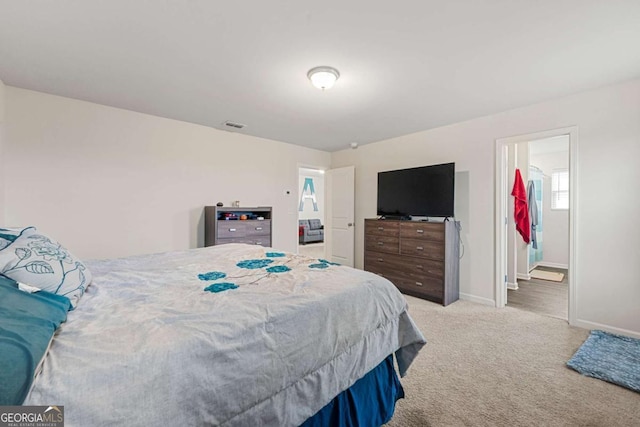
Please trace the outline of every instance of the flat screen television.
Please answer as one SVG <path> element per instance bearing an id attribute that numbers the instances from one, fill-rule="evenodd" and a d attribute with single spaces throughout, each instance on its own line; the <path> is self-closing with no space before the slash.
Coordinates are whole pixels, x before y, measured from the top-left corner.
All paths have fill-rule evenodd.
<path id="1" fill-rule="evenodd" d="M 398 170 L 379 172 L 378 177 L 377 212 L 378 216 L 404 218 L 412 216 L 441 217 L 454 217 L 454 187 L 455 163 L 441 164 Z"/>

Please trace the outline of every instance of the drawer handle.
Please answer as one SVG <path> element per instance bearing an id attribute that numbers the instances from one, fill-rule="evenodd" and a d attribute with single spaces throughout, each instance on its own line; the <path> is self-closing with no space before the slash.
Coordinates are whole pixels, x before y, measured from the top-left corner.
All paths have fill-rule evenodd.
<path id="1" fill-rule="evenodd" d="M 381 258 L 378 258 L 377 261 L 379 262 L 383 262 L 385 261 Z"/>
<path id="2" fill-rule="evenodd" d="M 416 247 L 416 249 L 421 251 L 425 249 L 421 246 L 417 246 L 419 247 Z"/>
<path id="3" fill-rule="evenodd" d="M 255 227 L 255 230 L 259 230 L 258 231 L 263 229 L 261 228 L 263 227 Z"/>
<path id="4" fill-rule="evenodd" d="M 384 227 L 378 227 L 378 230 L 383 231 L 384 229 Z"/>
<path id="5" fill-rule="evenodd" d="M 237 230 L 234 228 L 230 228 L 229 230 L 230 232 L 234 232 Z"/>
<path id="6" fill-rule="evenodd" d="M 258 241 L 254 244 L 259 245 L 263 244 L 261 243 L 263 242 Z"/>
<path id="7" fill-rule="evenodd" d="M 416 269 L 424 270 L 423 269 L 425 268 L 421 265 L 416 265 Z"/>
<path id="8" fill-rule="evenodd" d="M 420 229 L 416 230 L 417 233 L 424 233 L 424 230 Z"/>
<path id="9" fill-rule="evenodd" d="M 418 286 L 422 286 L 424 285 L 420 282 L 416 282 L 414 283 Z"/>
<path id="10" fill-rule="evenodd" d="M 384 245 L 384 242 L 380 241 L 378 241 L 377 244 L 380 245 Z"/>

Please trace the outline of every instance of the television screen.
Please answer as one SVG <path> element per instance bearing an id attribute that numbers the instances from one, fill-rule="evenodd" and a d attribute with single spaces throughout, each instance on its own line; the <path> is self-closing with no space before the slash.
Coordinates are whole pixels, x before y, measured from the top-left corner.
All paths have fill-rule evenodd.
<path id="1" fill-rule="evenodd" d="M 382 172 L 378 172 L 378 185 L 377 214 L 386 217 L 427 216 L 432 217 L 454 217 L 454 186 L 455 162 L 436 165 Z"/>

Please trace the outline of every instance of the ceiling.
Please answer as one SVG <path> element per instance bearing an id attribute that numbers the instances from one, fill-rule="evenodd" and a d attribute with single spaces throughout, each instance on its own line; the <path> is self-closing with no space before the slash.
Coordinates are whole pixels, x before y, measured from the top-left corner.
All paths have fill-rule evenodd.
<path id="1" fill-rule="evenodd" d="M 640 76 L 640 0 L 527 0 L 439 1 L 429 0 L 388 1 L 342 0 L 309 1 L 115 0 L 0 1 L 0 78 L 7 85 L 64 96 L 222 129 L 226 120 L 248 125 L 238 132 L 329 151 L 345 149 L 354 141 L 360 145 L 487 115 Z M 342 75 L 332 90 L 322 92 L 311 85 L 306 76 L 308 70 L 321 64 L 336 67 Z"/>

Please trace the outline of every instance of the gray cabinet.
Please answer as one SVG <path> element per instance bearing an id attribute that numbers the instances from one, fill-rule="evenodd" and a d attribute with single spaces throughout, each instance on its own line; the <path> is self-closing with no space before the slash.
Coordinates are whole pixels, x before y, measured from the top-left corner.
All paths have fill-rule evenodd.
<path id="1" fill-rule="evenodd" d="M 459 298 L 459 243 L 458 222 L 448 221 L 440 223 L 365 219 L 365 249 L 364 266 L 365 270 L 381 275 L 391 281 L 401 292 L 447 305 Z"/>
<path id="2" fill-rule="evenodd" d="M 272 226 L 271 221 L 272 207 L 229 207 L 205 206 L 205 246 L 210 246 L 228 243 L 243 243 L 259 245 L 267 247 L 271 247 Z"/>

